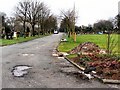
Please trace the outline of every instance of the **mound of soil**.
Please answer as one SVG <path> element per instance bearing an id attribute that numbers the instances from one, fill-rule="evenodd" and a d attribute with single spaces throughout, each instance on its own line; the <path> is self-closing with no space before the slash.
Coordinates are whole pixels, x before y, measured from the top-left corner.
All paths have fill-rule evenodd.
<path id="1" fill-rule="evenodd" d="M 107 79 L 120 80 L 120 63 L 119 58 L 115 57 L 107 56 L 103 55 L 105 56 L 95 55 L 80 55 L 80 56 L 72 58 L 70 58 L 70 59 L 79 65 L 85 67 L 85 68 L 91 66 L 96 68 L 96 70 L 94 71 L 98 72 L 96 74 L 102 78 Z"/>
<path id="2" fill-rule="evenodd" d="M 69 54 L 75 54 L 82 53 L 77 56 L 78 57 L 70 58 L 70 60 L 71 60 L 78 64 L 79 65 L 85 67 L 83 68 L 91 67 L 91 66 L 96 68 L 97 75 L 105 79 L 107 79 L 120 80 L 120 58 L 116 57 L 118 56 L 111 56 L 106 54 L 108 53 L 104 50 L 102 48 L 101 50 L 99 46 L 91 42 L 87 42 L 83 43 L 79 45 L 70 51 Z M 103 55 L 104 54 L 106 55 Z"/>
<path id="3" fill-rule="evenodd" d="M 106 53 L 106 51 L 101 49 L 100 48 L 99 46 L 91 42 L 87 42 L 83 43 L 79 45 L 67 53 L 72 54 L 78 54 L 76 53 L 81 52 L 83 54 L 99 54 Z"/>

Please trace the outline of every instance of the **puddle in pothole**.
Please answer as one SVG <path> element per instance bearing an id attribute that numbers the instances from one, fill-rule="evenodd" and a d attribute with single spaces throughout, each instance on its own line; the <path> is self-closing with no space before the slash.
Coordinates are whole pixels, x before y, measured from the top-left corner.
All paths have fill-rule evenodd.
<path id="1" fill-rule="evenodd" d="M 23 77 L 23 76 L 28 74 L 28 70 L 32 68 L 31 66 L 25 65 L 15 65 L 17 66 L 13 67 L 12 71 L 11 71 L 13 76 L 18 77 Z"/>

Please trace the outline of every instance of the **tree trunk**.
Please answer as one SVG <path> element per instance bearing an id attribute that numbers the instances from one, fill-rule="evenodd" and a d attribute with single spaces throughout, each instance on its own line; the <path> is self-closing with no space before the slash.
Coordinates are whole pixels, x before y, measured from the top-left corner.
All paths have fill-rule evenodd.
<path id="1" fill-rule="evenodd" d="M 40 30 L 40 25 L 38 23 L 38 36 L 40 36 L 40 32 L 41 28 Z"/>
<path id="2" fill-rule="evenodd" d="M 34 26 L 35 26 L 33 23 L 32 27 L 32 31 L 33 31 L 32 35 L 35 36 Z"/>
<path id="3" fill-rule="evenodd" d="M 24 36 L 24 38 L 26 38 L 25 29 L 25 19 L 23 25 L 24 32 L 23 30 Z"/>
<path id="4" fill-rule="evenodd" d="M 76 32 L 74 32 L 74 42 L 76 42 Z"/>

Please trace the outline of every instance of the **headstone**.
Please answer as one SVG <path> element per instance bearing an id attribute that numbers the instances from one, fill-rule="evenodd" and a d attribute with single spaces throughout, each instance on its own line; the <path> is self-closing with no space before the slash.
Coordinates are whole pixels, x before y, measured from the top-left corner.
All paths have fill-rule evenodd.
<path id="1" fill-rule="evenodd" d="M 17 38 L 17 32 L 14 32 L 14 33 L 13 37 L 16 38 Z"/>

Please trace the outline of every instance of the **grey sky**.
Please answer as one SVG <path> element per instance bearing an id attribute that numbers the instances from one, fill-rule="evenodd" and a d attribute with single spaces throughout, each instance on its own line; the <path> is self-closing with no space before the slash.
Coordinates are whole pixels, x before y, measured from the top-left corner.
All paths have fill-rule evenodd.
<path id="1" fill-rule="evenodd" d="M 92 24 L 98 20 L 103 19 L 107 19 L 115 17 L 118 13 L 118 3 L 120 0 L 40 0 L 46 3 L 44 4 L 48 4 L 46 5 L 52 10 L 50 11 L 54 13 L 54 14 L 59 16 L 60 14 L 60 10 L 65 10 L 65 11 L 71 8 L 71 10 L 74 6 L 74 2 L 75 3 L 76 11 L 78 12 L 78 16 L 77 25 L 85 25 Z M 8 16 L 13 16 L 15 4 L 16 6 L 19 1 L 23 1 L 21 0 L 0 0 L 0 10 L 1 12 L 5 12 L 7 15 Z"/>
<path id="2" fill-rule="evenodd" d="M 120 16 L 120 2 L 119 0 L 118 7 L 118 12 Z"/>

